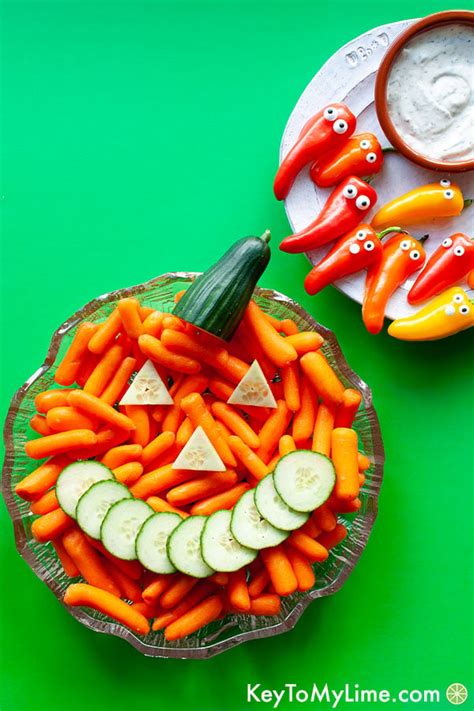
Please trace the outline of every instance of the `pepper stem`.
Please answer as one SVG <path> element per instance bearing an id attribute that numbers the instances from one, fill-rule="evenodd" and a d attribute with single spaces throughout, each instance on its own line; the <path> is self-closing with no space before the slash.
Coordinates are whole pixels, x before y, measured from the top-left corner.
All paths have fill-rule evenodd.
<path id="1" fill-rule="evenodd" d="M 269 229 L 266 229 L 264 233 L 260 237 L 265 243 L 266 241 L 267 245 L 271 238 L 271 233 Z"/>
<path id="2" fill-rule="evenodd" d="M 379 239 L 383 239 L 387 234 L 395 232 L 408 234 L 407 233 L 407 232 L 400 227 L 398 226 L 392 226 L 378 233 L 377 234 L 377 235 Z"/>
<path id="3" fill-rule="evenodd" d="M 429 237 L 429 234 L 426 234 L 420 238 L 418 238 L 418 242 L 421 242 L 419 243 L 424 244 Z"/>
<path id="4" fill-rule="evenodd" d="M 398 153 L 398 150 L 391 146 L 386 147 L 382 148 L 382 153 Z"/>
<path id="5" fill-rule="evenodd" d="M 463 203 L 463 209 L 465 209 L 469 207 L 473 204 L 474 200 L 474 199 L 465 199 Z"/>

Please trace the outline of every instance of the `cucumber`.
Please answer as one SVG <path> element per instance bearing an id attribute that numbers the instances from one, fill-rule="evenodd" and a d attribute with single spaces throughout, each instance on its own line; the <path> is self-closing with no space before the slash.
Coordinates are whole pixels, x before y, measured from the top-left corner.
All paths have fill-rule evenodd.
<path id="1" fill-rule="evenodd" d="M 153 509 L 141 499 L 126 499 L 116 503 L 110 508 L 101 525 L 100 534 L 102 544 L 112 555 L 124 560 L 136 560 L 136 541 L 138 533 L 144 522 L 154 514 Z"/>
<path id="2" fill-rule="evenodd" d="M 176 571 L 167 554 L 167 543 L 170 535 L 183 520 L 180 515 L 170 512 L 163 512 L 155 514 L 146 520 L 140 529 L 136 541 L 136 554 L 139 561 L 146 569 L 159 574 L 168 574 Z"/>
<path id="3" fill-rule="evenodd" d="M 255 505 L 254 496 L 254 491 L 250 490 L 243 495 L 234 507 L 231 518 L 231 532 L 238 542 L 243 546 L 257 550 L 278 545 L 288 537 L 288 532 L 279 529 L 273 526 L 261 516 Z"/>
<path id="4" fill-rule="evenodd" d="M 306 450 L 291 452 L 283 457 L 277 464 L 273 475 L 275 488 L 283 500 L 290 508 L 300 512 L 311 512 L 323 504 L 329 497 L 335 485 L 335 470 L 332 461 L 322 454 Z"/>
<path id="5" fill-rule="evenodd" d="M 76 509 L 76 516 L 79 527 L 88 535 L 95 539 L 99 539 L 101 525 L 108 511 L 112 505 L 124 499 L 131 498 L 131 494 L 127 487 L 115 480 L 103 480 L 92 485 L 79 499 Z"/>
<path id="6" fill-rule="evenodd" d="M 107 480 L 114 480 L 114 476 L 108 468 L 96 461 L 79 461 L 66 466 L 60 474 L 56 483 L 56 493 L 59 505 L 64 512 L 72 518 L 76 518 L 76 508 L 79 500 L 84 493 L 94 484 L 100 481 Z"/>
<path id="7" fill-rule="evenodd" d="M 276 490 L 274 483 L 273 475 L 269 474 L 257 485 L 254 496 L 255 500 L 255 504 L 261 516 L 267 520 L 272 525 L 282 530 L 291 531 L 299 528 L 309 519 L 309 514 L 296 511 L 288 506 L 283 500 Z"/>
<path id="8" fill-rule="evenodd" d="M 207 517 L 203 516 L 191 516 L 181 522 L 178 527 L 174 530 L 168 540 L 167 549 L 168 557 L 177 570 L 185 574 L 198 578 L 202 578 L 210 576 L 214 571 L 204 560 L 201 553 L 201 536 Z"/>
<path id="9" fill-rule="evenodd" d="M 257 551 L 243 546 L 235 539 L 230 530 L 231 512 L 226 510 L 220 510 L 209 516 L 203 530 L 201 538 L 201 553 L 206 563 L 215 570 L 221 572 L 234 572 L 250 564 L 257 557 Z"/>
<path id="10" fill-rule="evenodd" d="M 202 330 L 228 341 L 232 338 L 243 316 L 245 310 L 252 296 L 256 284 L 271 258 L 268 243 L 271 233 L 267 230 L 261 237 L 250 236 L 235 242 L 225 254 L 208 270 L 196 278 L 173 309 L 173 314 Z"/>

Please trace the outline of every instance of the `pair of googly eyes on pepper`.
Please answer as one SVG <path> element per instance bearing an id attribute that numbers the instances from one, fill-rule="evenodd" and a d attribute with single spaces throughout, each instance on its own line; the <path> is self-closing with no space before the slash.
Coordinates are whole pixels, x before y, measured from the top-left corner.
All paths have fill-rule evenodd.
<path id="1" fill-rule="evenodd" d="M 412 245 L 411 241 L 409 240 L 404 240 L 400 243 L 400 247 L 402 251 L 408 251 Z M 409 254 L 410 259 L 414 261 L 418 260 L 421 256 L 420 252 L 416 249 L 412 249 Z"/>
<path id="2" fill-rule="evenodd" d="M 450 189 L 446 189 L 443 194 L 446 199 L 453 199 L 455 194 L 454 190 Z M 439 183 L 441 187 L 446 188 L 450 188 L 452 182 L 447 179 L 442 179 Z"/>
<path id="3" fill-rule="evenodd" d="M 452 299 L 453 304 L 460 304 L 464 302 L 464 298 L 462 294 L 456 294 Z M 463 304 L 458 310 L 461 315 L 466 315 L 470 312 L 470 308 L 468 304 Z M 453 315 L 455 312 L 455 307 L 451 304 L 446 307 L 446 313 L 449 315 Z"/>
<path id="4" fill-rule="evenodd" d="M 377 155 L 373 152 L 369 152 L 366 157 L 366 161 L 369 163 L 374 163 L 377 159 Z M 360 143 L 359 145 L 362 150 L 367 150 L 369 149 L 371 145 L 369 140 L 365 139 L 363 139 Z"/>
<path id="5" fill-rule="evenodd" d="M 357 189 L 354 185 L 350 184 L 344 187 L 343 192 L 344 197 L 349 199 L 353 199 L 357 197 L 356 201 L 356 207 L 361 210 L 366 210 L 370 208 L 371 204 L 370 199 L 364 195 L 359 195 L 357 198 L 358 193 Z"/>
<path id="6" fill-rule="evenodd" d="M 338 111 L 333 107 L 328 107 L 323 111 L 324 118 L 328 121 L 333 122 L 333 131 L 338 134 L 342 134 L 346 133 L 348 129 L 348 125 L 346 121 L 342 119 L 336 120 L 338 116 Z"/>
<path id="7" fill-rule="evenodd" d="M 370 252 L 374 250 L 375 246 L 374 242 L 370 240 L 369 240 L 363 244 L 363 247 L 365 251 Z M 358 254 L 361 250 L 361 249 L 360 245 L 354 243 L 350 245 L 349 250 L 351 254 Z"/>
<path id="8" fill-rule="evenodd" d="M 459 256 L 459 257 L 464 255 L 465 251 L 464 247 L 462 245 L 458 245 L 454 248 L 453 252 L 455 256 Z M 442 242 L 442 246 L 447 249 L 451 247 L 453 243 L 452 239 L 451 238 L 447 238 Z"/>

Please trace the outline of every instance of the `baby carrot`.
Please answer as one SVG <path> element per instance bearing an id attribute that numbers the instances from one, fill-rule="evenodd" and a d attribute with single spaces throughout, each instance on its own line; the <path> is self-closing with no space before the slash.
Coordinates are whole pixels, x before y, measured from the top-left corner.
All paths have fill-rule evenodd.
<path id="1" fill-rule="evenodd" d="M 341 524 L 337 524 L 336 528 L 332 531 L 323 533 L 319 536 L 318 540 L 321 545 L 326 549 L 330 549 L 338 545 L 347 535 L 347 530 L 345 526 Z"/>
<path id="2" fill-rule="evenodd" d="M 179 575 L 160 597 L 160 607 L 166 610 L 173 608 L 182 601 L 184 597 L 188 594 L 197 583 L 199 579 L 186 575 Z"/>
<path id="3" fill-rule="evenodd" d="M 109 428 L 103 428 L 97 432 L 97 440 L 95 445 L 88 447 L 82 447 L 68 453 L 69 458 L 83 459 L 95 458 L 102 455 L 111 448 L 121 445 L 129 438 L 129 432 L 125 430 L 116 430 Z"/>
<path id="4" fill-rule="evenodd" d="M 177 292 L 174 297 L 174 302 L 176 303 L 180 302 L 179 301 L 185 293 L 186 291 L 186 289 L 182 289 Z"/>
<path id="5" fill-rule="evenodd" d="M 279 441 L 279 452 L 280 458 L 291 452 L 296 450 L 296 445 L 294 440 L 291 435 L 283 435 Z"/>
<path id="6" fill-rule="evenodd" d="M 249 354 L 247 359 L 249 362 L 253 362 L 253 360 L 257 360 L 263 372 L 266 379 L 270 381 L 274 378 L 277 368 L 267 355 L 264 350 L 260 341 L 255 336 L 254 332 L 245 320 L 241 322 L 237 331 L 237 336 L 241 343 L 245 347 L 245 351 Z"/>
<path id="7" fill-rule="evenodd" d="M 337 428 L 332 431 L 331 446 L 331 456 L 336 472 L 336 483 L 334 489 L 334 493 L 337 498 L 343 501 L 349 501 L 357 497 L 359 492 L 358 469 L 358 440 L 357 433 L 353 430 L 349 428 Z"/>
<path id="8" fill-rule="evenodd" d="M 179 427 L 176 436 L 176 444 L 179 448 L 183 448 L 186 444 L 192 435 L 194 431 L 194 427 L 189 417 L 185 417 L 185 418 Z"/>
<path id="9" fill-rule="evenodd" d="M 138 309 L 141 320 L 143 321 L 149 316 L 154 313 L 155 313 L 155 309 L 153 307 L 141 305 L 139 303 L 139 307 Z"/>
<path id="10" fill-rule="evenodd" d="M 319 352 L 312 352 L 304 354 L 300 361 L 303 371 L 318 394 L 327 403 L 338 405 L 343 402 L 344 387 L 334 371 L 329 364 L 324 356 Z"/>
<path id="11" fill-rule="evenodd" d="M 230 354 L 226 362 L 219 365 L 217 369 L 222 376 L 233 383 L 238 384 L 250 368 L 249 364 L 237 357 Z"/>
<path id="12" fill-rule="evenodd" d="M 172 464 L 170 463 L 152 471 L 145 473 L 130 489 L 133 496 L 137 498 L 145 499 L 191 479 L 196 477 L 196 471 L 173 469 Z"/>
<path id="13" fill-rule="evenodd" d="M 205 376 L 200 374 L 185 376 L 175 393 L 172 393 L 174 405 L 170 407 L 163 421 L 163 431 L 177 432 L 179 426 L 184 418 L 184 414 L 180 406 L 182 399 L 193 392 L 202 393 L 207 389 L 210 380 Z"/>
<path id="14" fill-rule="evenodd" d="M 207 581 L 199 581 L 177 606 L 171 610 L 163 613 L 156 618 L 153 624 L 152 629 L 155 631 L 161 630 L 173 621 L 177 619 L 194 607 L 205 598 L 208 597 L 213 590 L 213 586 Z"/>
<path id="15" fill-rule="evenodd" d="M 98 441 L 95 433 L 88 429 L 77 429 L 53 434 L 34 440 L 30 440 L 25 443 L 25 451 L 28 456 L 34 459 L 38 459 L 64 453 L 76 449 L 93 445 Z"/>
<path id="16" fill-rule="evenodd" d="M 215 402 L 211 407 L 211 411 L 214 416 L 228 427 L 231 432 L 238 436 L 252 449 L 257 449 L 260 445 L 260 440 L 258 436 L 246 421 L 232 406 L 222 402 Z"/>
<path id="17" fill-rule="evenodd" d="M 309 537 L 314 539 L 318 537 L 321 533 L 321 529 L 317 525 L 314 519 L 314 515 L 312 515 L 299 530 L 304 533 L 308 535 Z"/>
<path id="18" fill-rule="evenodd" d="M 55 485 L 57 479 L 63 468 L 70 463 L 66 457 L 62 456 L 57 456 L 42 464 L 17 484 L 15 488 L 16 494 L 25 500 L 32 501 L 38 498 L 48 491 L 51 487 Z"/>
<path id="19" fill-rule="evenodd" d="M 134 484 L 143 474 L 143 466 L 141 462 L 133 461 L 132 462 L 128 462 L 118 467 L 113 468 L 113 472 L 116 479 L 120 482 L 130 486 Z"/>
<path id="20" fill-rule="evenodd" d="M 295 361 L 281 368 L 281 374 L 284 398 L 286 402 L 288 409 L 293 412 L 297 412 L 300 408 L 301 404 L 300 385 L 300 377 L 298 365 Z"/>
<path id="21" fill-rule="evenodd" d="M 323 544 L 313 539 L 309 536 L 298 529 L 297 531 L 293 531 L 288 539 L 288 544 L 294 547 L 300 552 L 311 562 L 321 562 L 327 559 L 328 555 L 328 551 Z"/>
<path id="22" fill-rule="evenodd" d="M 142 334 L 146 334 L 155 337 L 159 337 L 161 333 L 164 314 L 158 311 L 154 311 L 150 315 L 146 317 L 142 324 Z"/>
<path id="23" fill-rule="evenodd" d="M 139 302 L 133 298 L 124 298 L 119 301 L 117 305 L 123 327 L 127 335 L 131 338 L 138 339 L 142 332 L 142 323 L 139 311 Z"/>
<path id="24" fill-rule="evenodd" d="M 44 494 L 38 499 L 32 503 L 30 509 L 33 514 L 38 515 L 43 515 L 55 510 L 59 507 L 58 501 L 56 495 L 55 489 L 51 489 Z"/>
<path id="25" fill-rule="evenodd" d="M 100 360 L 101 355 L 96 355 L 88 351 L 84 356 L 76 376 L 76 382 L 80 388 L 83 388 L 88 379 Z"/>
<path id="26" fill-rule="evenodd" d="M 371 465 L 371 461 L 370 460 L 366 455 L 359 452 L 358 453 L 358 466 L 360 470 L 364 472 L 365 471 L 369 469 Z"/>
<path id="27" fill-rule="evenodd" d="M 261 480 L 268 474 L 270 470 L 261 458 L 242 441 L 239 437 L 233 435 L 227 439 L 230 447 L 237 458 L 256 480 Z"/>
<path id="28" fill-rule="evenodd" d="M 72 390 L 55 389 L 51 389 L 38 394 L 35 398 L 34 402 L 36 410 L 40 413 L 47 413 L 49 409 L 61 406 L 68 406 L 68 397 Z"/>
<path id="29" fill-rule="evenodd" d="M 88 583 L 100 588 L 120 597 L 120 590 L 109 573 L 104 560 L 89 543 L 83 533 L 77 529 L 72 529 L 65 533 L 62 540 L 65 550 L 75 563 L 81 574 Z"/>
<path id="30" fill-rule="evenodd" d="M 148 466 L 151 463 L 159 456 L 173 445 L 175 441 L 175 434 L 170 431 L 164 431 L 160 434 L 144 447 L 141 458 L 144 467 Z"/>
<path id="31" fill-rule="evenodd" d="M 193 424 L 195 428 L 201 426 L 218 453 L 223 462 L 230 467 L 235 467 L 237 463 L 233 454 L 226 440 L 216 428 L 214 418 L 207 409 L 204 401 L 201 395 L 197 393 L 192 393 L 181 399 L 181 407 Z"/>
<path id="32" fill-rule="evenodd" d="M 209 380 L 209 389 L 214 396 L 226 403 L 234 391 L 234 386 L 224 379 L 217 377 Z M 270 409 L 254 406 L 243 406 L 239 405 L 239 409 L 251 416 L 261 423 L 265 422 L 270 413 Z"/>
<path id="33" fill-rule="evenodd" d="M 97 331 L 97 325 L 87 322 L 83 322 L 78 328 L 76 333 L 65 355 L 57 369 L 54 377 L 56 382 L 60 385 L 70 385 L 74 383 L 83 358 L 86 353 L 91 339 Z"/>
<path id="34" fill-rule="evenodd" d="M 261 558 L 268 573 L 272 584 L 275 590 L 278 595 L 286 596 L 295 592 L 298 588 L 298 582 L 288 557 L 285 552 L 284 548 L 280 545 L 273 548 L 268 548 L 261 551 Z"/>
<path id="35" fill-rule="evenodd" d="M 124 356 L 123 348 L 119 345 L 112 345 L 103 355 L 88 378 L 84 385 L 83 390 L 93 395 L 100 396 L 110 382 L 116 372 L 119 365 L 122 361 Z"/>
<path id="36" fill-rule="evenodd" d="M 301 356 L 309 352 L 318 350 L 324 342 L 324 340 L 316 331 L 303 331 L 292 335 L 288 335 L 287 340 L 295 349 L 298 355 Z"/>
<path id="37" fill-rule="evenodd" d="M 202 499 L 193 505 L 190 511 L 191 515 L 203 515 L 208 516 L 219 510 L 232 508 L 246 491 L 251 487 L 246 483 L 240 483 L 223 492 L 214 495 L 207 498 Z"/>
<path id="38" fill-rule="evenodd" d="M 280 596 L 276 594 L 264 594 L 251 599 L 250 614 L 262 616 L 274 616 L 280 614 L 281 604 Z"/>
<path id="39" fill-rule="evenodd" d="M 228 350 L 217 342 L 217 345 L 208 341 L 203 342 L 197 338 L 185 333 L 171 329 L 165 328 L 162 333 L 161 338 L 163 345 L 172 351 L 197 360 L 213 368 L 217 368 L 221 364 L 225 364 L 229 356 Z"/>
<path id="40" fill-rule="evenodd" d="M 31 418 L 29 422 L 30 428 L 34 431 L 43 436 L 47 436 L 53 433 L 53 432 L 48 424 L 46 416 L 38 414 L 34 414 Z"/>
<path id="41" fill-rule="evenodd" d="M 142 447 L 146 447 L 150 440 L 150 426 L 148 413 L 149 409 L 147 406 L 141 405 L 125 405 L 124 408 L 126 416 L 130 419 L 135 426 L 134 430 L 131 436 L 132 443 L 141 445 Z"/>
<path id="42" fill-rule="evenodd" d="M 103 546 L 101 542 L 86 536 L 87 541 L 98 551 L 129 577 L 135 580 L 139 580 L 143 574 L 143 569 L 140 563 L 136 560 L 122 560 L 114 556 Z"/>
<path id="43" fill-rule="evenodd" d="M 139 444 L 126 444 L 111 448 L 101 459 L 101 463 L 111 469 L 113 469 L 132 461 L 137 461 L 142 457 L 143 449 Z"/>
<path id="44" fill-rule="evenodd" d="M 116 307 L 104 322 L 100 324 L 90 340 L 88 346 L 89 351 L 96 354 L 101 354 L 110 346 L 121 329 L 122 323 L 118 309 Z"/>
<path id="45" fill-rule="evenodd" d="M 321 506 L 313 513 L 312 518 L 318 528 L 322 531 L 333 531 L 337 524 L 337 519 L 328 503 L 325 503 Z"/>
<path id="46" fill-rule="evenodd" d="M 217 595 L 207 598 L 189 611 L 170 624 L 165 629 L 165 638 L 169 641 L 173 641 L 191 634 L 218 618 L 223 608 L 222 599 Z"/>
<path id="47" fill-rule="evenodd" d="M 125 602 L 108 592 L 94 586 L 82 583 L 77 583 L 69 586 L 64 596 L 64 604 L 71 606 L 83 606 L 92 608 L 108 616 L 130 628 L 137 633 L 145 635 L 149 633 L 150 627 L 148 622 L 144 615 L 133 609 Z"/>
<path id="48" fill-rule="evenodd" d="M 335 408 L 331 405 L 324 403 L 320 403 L 316 416 L 313 436 L 312 447 L 313 451 L 323 454 L 328 457 L 330 456 L 331 446 L 331 435 L 334 427 L 335 415 Z"/>
<path id="49" fill-rule="evenodd" d="M 272 413 L 259 431 L 260 446 L 256 453 L 265 462 L 269 460 L 278 444 L 280 438 L 286 431 L 292 417 L 292 413 L 288 408 L 284 400 L 277 400 L 277 408 L 272 411 Z"/>
<path id="50" fill-rule="evenodd" d="M 86 429 L 95 430 L 97 426 L 97 420 L 85 415 L 75 408 L 70 406 L 63 406 L 51 408 L 46 415 L 46 420 L 49 427 L 53 432 L 58 432 L 67 431 L 75 429 Z"/>
<path id="51" fill-rule="evenodd" d="M 230 574 L 227 590 L 229 601 L 233 608 L 243 612 L 249 611 L 251 606 L 251 602 L 246 580 L 246 570 L 243 568 Z"/>
<path id="52" fill-rule="evenodd" d="M 251 301 L 248 306 L 244 316 L 244 323 L 247 323 L 252 331 L 254 336 L 262 347 L 265 353 L 274 364 L 278 367 L 282 367 L 297 359 L 297 353 L 294 347 L 273 328 L 255 302 Z"/>
<path id="53" fill-rule="evenodd" d="M 185 356 L 179 355 L 169 350 L 155 337 L 144 334 L 139 337 L 138 344 L 141 351 L 146 357 L 161 365 L 182 373 L 195 374 L 201 370 L 201 365 L 197 360 Z"/>
<path id="54" fill-rule="evenodd" d="M 212 582 L 221 587 L 225 587 L 228 584 L 229 580 L 229 574 L 227 573 L 221 572 L 217 572 L 208 577 L 207 580 L 211 582 Z"/>
<path id="55" fill-rule="evenodd" d="M 176 580 L 177 576 L 167 575 L 157 575 L 144 589 L 142 593 L 142 597 L 145 602 L 150 605 L 157 603 L 161 596 L 170 586 Z"/>
<path id="56" fill-rule="evenodd" d="M 360 392 L 352 388 L 348 388 L 344 390 L 342 403 L 339 407 L 336 414 L 335 426 L 336 428 L 343 427 L 351 428 L 360 404 L 362 400 L 362 396 Z"/>
<path id="57" fill-rule="evenodd" d="M 260 596 L 262 594 L 270 580 L 267 570 L 264 566 L 263 568 L 253 575 L 249 583 L 248 588 L 249 593 L 251 598 L 255 598 Z"/>
<path id="58" fill-rule="evenodd" d="M 286 553 L 292 567 L 298 583 L 298 591 L 303 592 L 309 590 L 314 586 L 315 580 L 315 575 L 312 566 L 304 556 L 298 551 L 290 546 L 287 546 Z"/>
<path id="59" fill-rule="evenodd" d="M 329 504 L 334 512 L 339 513 L 355 513 L 360 510 L 362 503 L 360 499 L 356 498 L 351 501 L 342 501 L 334 497 L 330 497 Z"/>
<path id="60" fill-rule="evenodd" d="M 74 521 L 63 512 L 62 509 L 58 508 L 48 513 L 33 521 L 31 528 L 32 534 L 37 541 L 43 543 L 54 539 L 63 533 L 74 524 Z"/>
<path id="61" fill-rule="evenodd" d="M 78 577 L 80 574 L 80 572 L 76 565 L 67 553 L 59 537 L 51 541 L 53 547 L 64 570 L 65 574 L 69 577 Z"/>
<path id="62" fill-rule="evenodd" d="M 301 407 L 295 414 L 292 426 L 292 435 L 296 443 L 300 446 L 313 434 L 317 408 L 316 398 L 314 393 L 306 378 L 302 378 L 301 389 Z"/>
<path id="63" fill-rule="evenodd" d="M 119 568 L 109 561 L 107 566 L 111 577 L 120 591 L 120 597 L 135 603 L 138 603 L 142 601 L 142 590 L 138 583 L 128 576 Z"/>
<path id="64" fill-rule="evenodd" d="M 90 415 L 97 417 L 104 422 L 112 426 L 129 431 L 135 429 L 135 425 L 130 418 L 117 411 L 113 407 L 102 401 L 97 397 L 89 393 L 86 393 L 80 390 L 72 391 L 68 398 L 69 404 Z"/>
<path id="65" fill-rule="evenodd" d="M 287 336 L 294 335 L 298 333 L 298 327 L 296 323 L 291 319 L 287 318 L 288 319 L 283 319 L 280 323 L 280 331 Z"/>
<path id="66" fill-rule="evenodd" d="M 165 500 L 157 496 L 152 496 L 145 500 L 151 507 L 156 512 L 171 512 L 179 514 L 182 518 L 186 518 L 190 515 L 187 512 L 173 506 Z"/>
<path id="67" fill-rule="evenodd" d="M 149 605 L 142 601 L 138 602 L 135 602 L 129 607 L 134 610 L 135 610 L 146 617 L 147 620 L 150 620 L 156 617 L 159 613 L 158 606 L 154 605 Z"/>
<path id="68" fill-rule="evenodd" d="M 366 479 L 366 477 L 364 473 L 359 471 L 359 488 L 361 488 L 364 486 Z"/>
<path id="69" fill-rule="evenodd" d="M 179 318 L 171 314 L 163 314 L 163 329 L 173 329 L 179 331 L 185 331 L 186 327 L 185 323 Z"/>
<path id="70" fill-rule="evenodd" d="M 204 498 L 220 493 L 229 489 L 237 483 L 237 475 L 235 471 L 231 470 L 220 472 L 212 472 L 200 477 L 184 483 L 170 490 L 167 495 L 167 499 L 173 506 L 184 506 Z"/>

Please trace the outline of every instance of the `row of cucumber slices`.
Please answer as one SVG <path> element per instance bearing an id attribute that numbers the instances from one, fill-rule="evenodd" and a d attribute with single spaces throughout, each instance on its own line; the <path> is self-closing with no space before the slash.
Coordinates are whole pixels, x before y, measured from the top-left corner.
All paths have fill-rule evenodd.
<path id="1" fill-rule="evenodd" d="M 246 492 L 231 511 L 221 510 L 209 516 L 190 516 L 184 519 L 178 513 L 168 512 L 156 513 L 146 502 L 133 498 L 127 487 L 115 480 L 112 472 L 102 464 L 92 461 L 76 462 L 65 468 L 57 480 L 56 491 L 59 504 L 65 513 L 76 519 L 79 526 L 90 537 L 100 540 L 107 550 L 116 557 L 126 560 L 138 559 L 146 569 L 156 573 L 166 574 L 178 571 L 197 578 L 207 577 L 215 572 L 233 572 L 251 563 L 261 549 L 276 546 L 305 523 L 311 512 L 323 504 L 329 497 L 335 484 L 335 471 L 331 460 L 323 455 L 304 449 L 284 456 L 278 463 L 273 474 L 268 475 L 253 489 Z"/>

